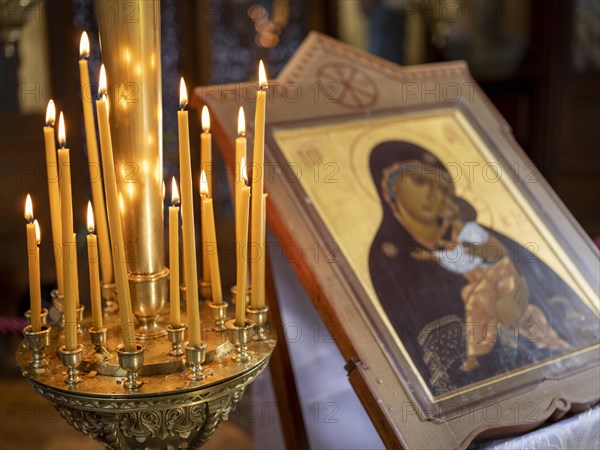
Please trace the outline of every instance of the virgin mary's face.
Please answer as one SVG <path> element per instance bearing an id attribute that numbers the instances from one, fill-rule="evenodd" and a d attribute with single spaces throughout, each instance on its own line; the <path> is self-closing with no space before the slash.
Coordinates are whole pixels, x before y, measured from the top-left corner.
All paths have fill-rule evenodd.
<path id="1" fill-rule="evenodd" d="M 397 209 L 409 215 L 417 221 L 425 225 L 431 225 L 436 223 L 443 215 L 448 197 L 451 192 L 451 186 L 449 182 L 443 178 L 441 172 L 425 171 L 421 168 L 414 171 L 408 171 L 397 177 L 393 185 Z"/>

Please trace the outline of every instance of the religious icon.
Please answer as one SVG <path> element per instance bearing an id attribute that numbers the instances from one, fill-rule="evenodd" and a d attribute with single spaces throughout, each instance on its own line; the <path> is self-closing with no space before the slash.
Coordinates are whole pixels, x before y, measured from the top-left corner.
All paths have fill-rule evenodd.
<path id="1" fill-rule="evenodd" d="M 572 348 L 592 344 L 597 338 L 591 326 L 594 322 L 593 314 L 578 297 L 548 266 L 514 241 L 491 229 L 477 223 L 477 212 L 469 202 L 456 195 L 452 179 L 443 164 L 424 148 L 405 141 L 388 141 L 375 146 L 370 157 L 370 168 L 381 198 L 384 215 L 379 229 L 371 245 L 369 267 L 376 293 L 387 315 L 432 391 L 438 395 L 483 379 L 564 353 Z M 581 312 L 571 320 L 564 320 L 567 311 Z M 413 329 L 414 335 L 407 335 L 406 329 Z M 561 303 L 560 310 L 554 307 L 557 302 Z"/>
<path id="2" fill-rule="evenodd" d="M 530 370 L 596 344 L 600 336 L 596 309 L 597 293 L 577 276 L 578 268 L 538 217 L 538 213 L 519 192 L 515 177 L 497 168 L 502 167 L 459 111 L 449 109 L 433 113 L 408 115 L 394 114 L 367 119 L 274 130 L 274 138 L 287 161 L 293 163 L 303 175 L 298 180 L 339 252 L 366 295 L 360 297 L 366 310 L 377 320 L 376 326 L 390 333 L 389 349 L 400 353 L 400 370 L 414 386 L 421 385 L 426 398 L 441 401 L 457 395 L 466 395 L 486 381 L 521 370 Z M 465 168 L 478 168 L 469 174 Z"/>

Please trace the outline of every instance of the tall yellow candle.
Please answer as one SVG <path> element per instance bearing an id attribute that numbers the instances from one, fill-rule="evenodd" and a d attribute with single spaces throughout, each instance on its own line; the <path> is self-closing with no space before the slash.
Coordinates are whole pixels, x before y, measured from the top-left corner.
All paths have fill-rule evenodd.
<path id="1" fill-rule="evenodd" d="M 29 291 L 30 291 L 30 310 L 32 331 L 37 332 L 41 331 L 41 288 L 39 262 L 39 249 L 38 245 L 40 240 L 39 233 L 39 227 L 36 220 L 34 221 L 31 197 L 27 194 L 25 205 L 25 218 L 27 222 L 26 228 L 28 259 Z"/>
<path id="2" fill-rule="evenodd" d="M 234 204 L 237 204 L 237 200 L 238 192 L 245 183 L 242 179 L 242 159 L 247 159 L 247 140 L 245 136 L 246 132 L 245 127 L 245 115 L 243 107 L 241 105 L 238 113 L 238 124 L 237 128 L 238 136 L 235 142 L 235 175 Z M 237 237 L 236 235 L 236 240 L 240 240 Z"/>
<path id="3" fill-rule="evenodd" d="M 102 310 L 100 288 L 98 244 L 97 236 L 94 234 L 95 228 L 95 224 L 94 215 L 91 202 L 88 202 L 87 217 L 87 227 L 88 231 L 87 240 L 88 262 L 90 285 L 90 293 L 93 327 L 97 330 L 102 329 L 103 325 Z"/>
<path id="4" fill-rule="evenodd" d="M 76 301 L 76 307 L 79 308 L 80 306 L 79 284 L 78 279 L 78 271 L 77 248 L 77 238 L 76 233 L 73 233 L 71 242 L 73 247 L 72 250 L 73 254 L 72 257 L 74 258 L 73 271 L 74 289 Z"/>
<path id="5" fill-rule="evenodd" d="M 210 131 L 210 115 L 207 106 L 203 106 L 201 114 L 201 126 L 203 130 L 201 134 L 201 173 L 205 172 L 207 181 L 207 197 L 212 198 L 212 139 Z M 202 281 L 206 283 L 210 282 L 211 278 L 211 274 L 210 270 L 211 266 L 207 246 L 208 240 L 207 231 L 204 225 L 204 221 L 201 221 L 202 255 Z"/>
<path id="6" fill-rule="evenodd" d="M 95 221 L 98 235 L 100 262 L 102 281 L 106 284 L 113 283 L 113 267 L 110 248 L 110 239 L 108 230 L 100 164 L 92 104 L 92 96 L 87 59 L 90 54 L 90 46 L 87 33 L 84 31 L 81 36 L 80 43 L 80 58 L 79 62 L 81 93 L 87 147 L 88 151 L 88 161 L 93 202 L 95 206 Z"/>
<path id="7" fill-rule="evenodd" d="M 169 253 L 170 275 L 170 322 L 173 327 L 179 327 L 181 323 L 180 303 L 179 270 L 179 194 L 174 176 L 172 182 L 172 203 L 169 209 Z"/>
<path id="8" fill-rule="evenodd" d="M 201 116 L 201 124 L 202 132 L 200 137 L 201 139 L 201 165 L 200 169 L 206 173 L 206 175 L 208 186 L 208 195 L 211 199 L 213 193 L 212 186 L 213 188 L 212 180 L 213 176 L 212 167 L 212 136 L 210 130 L 211 127 L 209 110 L 206 105 L 202 107 Z"/>
<path id="9" fill-rule="evenodd" d="M 56 112 L 53 100 L 50 100 L 47 107 L 46 114 L 46 122 L 43 128 L 44 135 L 48 185 L 51 220 L 51 226 L 54 256 L 58 291 L 60 295 L 64 295 L 64 283 L 62 255 L 62 240 L 59 183 L 55 141 L 55 132 L 54 128 Z"/>
<path id="10" fill-rule="evenodd" d="M 77 333 L 76 310 L 77 302 L 76 279 L 76 245 L 73 239 L 73 222 L 71 177 L 69 149 L 66 148 L 66 133 L 63 115 L 61 111 L 59 118 L 58 140 L 61 147 L 58 152 L 60 191 L 61 217 L 62 236 L 64 284 L 64 303 L 65 329 L 65 344 L 67 352 L 77 349 Z"/>
<path id="11" fill-rule="evenodd" d="M 136 350 L 136 343 L 133 316 L 126 264 L 125 246 L 120 216 L 115 168 L 106 97 L 107 88 L 106 73 L 103 64 L 100 71 L 99 98 L 96 103 L 102 153 L 102 162 L 107 202 L 108 222 L 114 250 L 113 255 L 113 260 L 119 307 L 122 331 L 124 336 L 124 350 L 130 352 Z"/>
<path id="12" fill-rule="evenodd" d="M 256 105 L 252 170 L 251 223 L 251 243 L 257 254 L 251 258 L 251 304 L 253 308 L 263 307 L 265 302 L 264 295 L 264 275 L 265 253 L 264 243 L 265 239 L 265 232 L 263 224 L 263 217 L 264 163 L 264 142 L 267 80 L 264 65 L 260 60 L 259 69 L 259 87 L 256 98 Z"/>
<path id="13" fill-rule="evenodd" d="M 178 115 L 179 154 L 180 162 L 181 205 L 183 232 L 184 260 L 184 277 L 186 289 L 187 311 L 189 334 L 189 345 L 194 346 L 202 345 L 201 336 L 199 306 L 196 252 L 193 199 L 191 162 L 189 140 L 189 122 L 188 113 L 185 109 L 188 101 L 185 83 L 182 77 L 180 84 L 180 109 Z"/>
<path id="14" fill-rule="evenodd" d="M 235 317 L 237 326 L 244 326 L 245 322 L 245 316 L 247 281 L 247 267 L 246 254 L 248 243 L 248 228 L 250 189 L 246 184 L 246 173 L 245 158 L 242 158 L 242 166 L 243 186 L 239 189 L 236 201 L 236 233 L 238 237 L 236 248 L 237 256 L 236 260 L 237 268 L 236 287 L 237 285 L 236 300 L 236 312 Z"/>
<path id="15" fill-rule="evenodd" d="M 204 245 L 209 244 L 211 249 L 209 256 L 209 261 L 211 268 L 211 278 L 212 302 L 218 304 L 222 304 L 222 290 L 220 272 L 217 244 L 215 224 L 214 220 L 213 201 L 208 195 L 208 188 L 205 171 L 201 171 L 201 182 L 200 189 L 202 201 L 202 223 L 206 230 L 207 240 Z"/>

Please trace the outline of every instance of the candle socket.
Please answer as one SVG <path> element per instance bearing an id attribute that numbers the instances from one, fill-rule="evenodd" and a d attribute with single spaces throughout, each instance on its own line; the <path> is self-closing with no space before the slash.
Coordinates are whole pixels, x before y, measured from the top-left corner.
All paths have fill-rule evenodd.
<path id="1" fill-rule="evenodd" d="M 251 356 L 248 352 L 247 345 L 251 338 L 255 323 L 248 319 L 246 319 L 244 326 L 237 326 L 234 318 L 225 323 L 229 333 L 230 340 L 236 349 L 236 354 L 231 358 L 239 363 L 245 363 L 251 361 Z"/>
<path id="2" fill-rule="evenodd" d="M 190 368 L 191 372 L 187 376 L 189 380 L 195 381 L 199 381 L 203 380 L 206 376 L 202 372 L 202 364 L 205 359 L 205 350 L 207 346 L 206 342 L 202 342 L 200 346 L 190 346 L 188 342 L 185 347 L 186 365 Z"/>
<path id="3" fill-rule="evenodd" d="M 83 345 L 79 344 L 77 348 L 72 351 L 68 351 L 64 345 L 59 348 L 59 355 L 62 363 L 67 369 L 67 377 L 64 382 L 70 386 L 80 383 L 84 380 L 78 375 L 77 367 L 81 364 L 82 356 Z"/>
<path id="4" fill-rule="evenodd" d="M 27 325 L 23 330 L 28 349 L 33 352 L 32 359 L 29 367 L 34 370 L 43 369 L 49 364 L 45 354 L 45 349 L 50 343 L 50 335 L 51 327 L 47 324 L 42 324 L 40 331 L 36 332 L 32 331 L 31 325 Z"/>
<path id="5" fill-rule="evenodd" d="M 267 340 L 267 337 L 265 333 L 265 325 L 267 321 L 267 314 L 269 309 L 266 305 L 255 309 L 250 306 L 246 308 L 247 317 L 255 323 L 255 327 L 254 331 L 253 340 L 260 341 Z"/>
<path id="6" fill-rule="evenodd" d="M 130 391 L 137 390 L 143 385 L 143 381 L 138 379 L 138 371 L 144 366 L 144 352 L 145 348 L 142 344 L 136 343 L 136 350 L 131 352 L 125 351 L 123 343 L 117 347 L 119 366 L 127 372 L 127 379 L 123 384 L 124 388 Z"/>
<path id="7" fill-rule="evenodd" d="M 42 325 L 46 324 L 49 322 L 47 321 L 48 315 L 48 311 L 46 308 L 42 308 L 41 313 L 41 321 Z M 29 310 L 24 313 L 24 316 L 27 320 L 28 325 L 32 324 L 31 323 L 31 311 Z"/>
<path id="8" fill-rule="evenodd" d="M 237 296 L 237 286 L 235 285 L 230 288 L 230 291 L 232 295 L 232 303 L 236 304 Z M 248 285 L 247 287 L 245 301 L 246 306 L 250 305 L 251 293 L 251 287 Z"/>
<path id="9" fill-rule="evenodd" d="M 214 331 L 226 331 L 225 324 L 225 319 L 226 319 L 228 303 L 224 302 L 216 303 L 211 300 L 206 302 L 209 307 L 212 311 L 215 323 Z"/>
<path id="10" fill-rule="evenodd" d="M 119 310 L 119 305 L 118 301 L 116 284 L 114 283 L 107 284 L 102 282 L 101 287 L 101 298 L 104 302 L 104 307 L 103 309 L 104 313 L 109 315 L 113 314 L 117 314 Z"/>
<path id="11" fill-rule="evenodd" d="M 94 327 L 89 327 L 88 331 L 90 338 L 91 344 L 94 345 L 96 353 L 103 355 L 106 357 L 110 356 L 110 352 L 105 347 L 107 340 L 107 327 L 102 327 L 101 329 L 97 329 Z"/>
<path id="12" fill-rule="evenodd" d="M 179 357 L 183 355 L 184 353 L 182 346 L 185 337 L 185 333 L 187 326 L 183 324 L 174 327 L 173 325 L 169 324 L 166 328 L 167 333 L 168 337 L 172 344 L 172 348 L 168 355 Z"/>
<path id="13" fill-rule="evenodd" d="M 204 300 L 212 300 L 212 290 L 211 283 L 200 280 L 199 280 L 198 284 L 200 297 Z"/>

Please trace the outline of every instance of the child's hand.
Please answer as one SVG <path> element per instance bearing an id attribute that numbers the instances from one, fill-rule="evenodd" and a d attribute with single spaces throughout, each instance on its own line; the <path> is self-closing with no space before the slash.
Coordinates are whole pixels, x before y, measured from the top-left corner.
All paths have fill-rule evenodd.
<path id="1" fill-rule="evenodd" d="M 411 252 L 411 256 L 415 259 L 421 261 L 438 261 L 438 258 L 432 252 L 422 249 L 418 249 Z"/>

